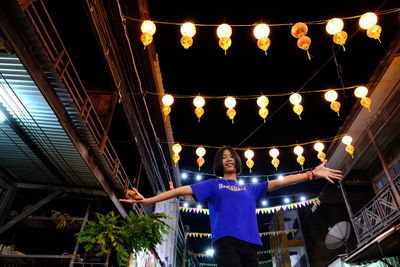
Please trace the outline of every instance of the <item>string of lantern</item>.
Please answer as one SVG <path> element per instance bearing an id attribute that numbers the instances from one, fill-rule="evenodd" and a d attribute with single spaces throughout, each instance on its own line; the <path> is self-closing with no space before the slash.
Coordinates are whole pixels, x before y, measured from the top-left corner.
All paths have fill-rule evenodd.
<path id="1" fill-rule="evenodd" d="M 313 205 L 313 211 L 315 211 L 317 205 L 320 205 L 320 200 L 318 197 L 314 198 L 298 202 L 296 202 L 288 204 L 264 208 L 257 208 L 256 210 L 256 214 L 270 214 L 283 210 L 283 211 L 301 208 L 306 206 Z M 200 214 L 209 215 L 209 209 L 198 208 L 179 206 L 179 210 L 183 212 Z"/>
<path id="2" fill-rule="evenodd" d="M 314 144 L 313 147 L 317 154 L 318 159 L 322 162 L 326 159 L 326 155 L 323 151 L 326 146 L 322 143 L 341 139 L 342 143 L 346 145 L 346 152 L 350 154 L 353 159 L 354 157 L 355 148 L 352 144 L 353 140 L 351 136 L 345 134 L 323 140 L 313 141 L 307 142 L 305 143 L 265 147 L 259 147 L 237 148 L 237 150 L 245 150 L 244 155 L 247 160 L 246 165 L 249 169 L 250 174 L 254 165 L 253 158 L 255 154 L 253 150 L 260 149 L 269 149 L 269 156 L 272 158 L 271 163 L 275 168 L 277 172 L 280 161 L 278 158 L 280 152 L 278 148 L 289 147 L 294 147 L 293 150 L 294 154 L 297 156 L 296 160 L 300 165 L 302 169 L 304 169 L 305 157 L 303 156 L 304 150 L 303 146 L 305 145 Z M 206 153 L 206 147 L 218 149 L 222 147 L 207 146 L 199 145 L 201 146 L 178 143 L 172 144 L 172 150 L 173 152 L 172 159 L 176 165 L 176 167 L 180 159 L 180 155 L 179 155 L 182 150 L 182 146 L 197 147 L 196 154 L 198 157 L 196 161 L 200 170 L 203 165 L 205 161 L 204 157 Z M 170 141 L 165 143 L 171 143 Z"/>
<path id="3" fill-rule="evenodd" d="M 259 233 L 260 237 L 275 236 L 279 235 L 283 235 L 283 234 L 287 235 L 291 233 L 295 233 L 299 230 L 297 229 L 287 229 L 285 230 L 273 231 L 265 232 L 261 232 Z M 212 234 L 210 233 L 191 232 L 185 232 L 185 236 L 193 238 L 212 238 Z"/>
<path id="4" fill-rule="evenodd" d="M 190 22 L 180 23 L 143 20 L 125 16 L 127 20 L 143 22 L 141 24 L 141 34 L 140 39 L 146 49 L 147 45 L 153 42 L 153 36 L 156 31 L 156 24 L 163 24 L 180 25 L 180 31 L 182 35 L 180 42 L 182 46 L 186 49 L 190 48 L 193 43 L 193 38 L 196 33 L 196 26 L 204 26 L 217 27 L 216 33 L 219 39 L 218 44 L 224 51 L 226 56 L 227 51 L 231 45 L 232 27 L 253 27 L 253 34 L 257 41 L 257 45 L 267 56 L 267 51 L 271 44 L 269 37 L 270 31 L 270 26 L 291 26 L 291 35 L 297 39 L 297 46 L 301 49 L 307 52 L 307 55 L 310 61 L 311 57 L 308 51 L 311 45 L 311 38 L 307 36 L 308 30 L 308 25 L 315 24 L 325 24 L 327 33 L 333 36 L 333 42 L 338 45 L 341 45 L 345 51 L 344 46 L 347 40 L 348 34 L 343 30 L 344 26 L 343 20 L 347 20 L 359 18 L 359 25 L 361 29 L 365 30 L 368 37 L 380 41 L 380 36 L 383 28 L 377 24 L 378 20 L 378 15 L 382 15 L 399 12 L 400 8 L 393 8 L 395 9 L 386 10 L 374 13 L 370 12 L 360 15 L 315 21 L 291 23 L 275 24 L 256 23 L 244 25 L 231 25 L 224 23 L 219 25 L 213 24 L 195 24 Z"/>
<path id="5" fill-rule="evenodd" d="M 234 118 L 236 115 L 235 107 L 237 102 L 236 99 L 249 100 L 256 99 L 256 103 L 259 107 L 259 115 L 265 122 L 269 112 L 267 108 L 270 102 L 268 97 L 285 96 L 289 96 L 289 101 L 293 106 L 293 110 L 299 117 L 301 120 L 301 114 L 305 108 L 301 105 L 302 99 L 302 95 L 299 93 L 264 94 L 260 95 L 236 96 L 237 97 L 229 96 L 203 96 L 199 95 L 195 96 L 189 96 L 173 94 L 156 93 L 148 92 L 149 94 L 158 95 L 163 95 L 162 100 L 163 105 L 162 110 L 165 120 L 172 110 L 171 106 L 174 104 L 174 98 L 193 98 L 193 104 L 195 108 L 194 112 L 198 119 L 199 124 L 201 118 L 204 114 L 205 98 L 212 98 L 216 99 L 225 98 L 224 103 L 227 109 L 226 113 L 229 119 L 234 123 Z M 336 91 L 354 89 L 354 94 L 356 97 L 361 99 L 359 103 L 369 111 L 372 103 L 371 98 L 367 97 L 368 93 L 368 88 L 364 86 L 348 86 L 350 87 L 343 88 L 329 89 L 313 91 L 305 91 L 301 94 L 310 93 L 319 93 L 324 92 L 324 97 L 327 102 L 330 103 L 330 109 L 336 112 L 339 117 L 339 110 L 340 112 L 341 103 L 337 100 L 339 95 Z"/>

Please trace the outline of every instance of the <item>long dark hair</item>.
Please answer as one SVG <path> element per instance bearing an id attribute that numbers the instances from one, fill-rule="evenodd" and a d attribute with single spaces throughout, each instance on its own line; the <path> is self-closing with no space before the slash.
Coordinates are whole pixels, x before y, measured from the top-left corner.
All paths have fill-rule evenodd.
<path id="1" fill-rule="evenodd" d="M 214 160 L 214 167 L 213 165 L 214 172 L 217 177 L 224 177 L 224 169 L 222 161 L 223 157 L 223 153 L 225 150 L 229 150 L 233 156 L 235 161 L 236 174 L 240 174 L 242 170 L 242 165 L 241 160 L 239 156 L 235 150 L 232 147 L 228 146 L 223 146 L 216 152 Z"/>

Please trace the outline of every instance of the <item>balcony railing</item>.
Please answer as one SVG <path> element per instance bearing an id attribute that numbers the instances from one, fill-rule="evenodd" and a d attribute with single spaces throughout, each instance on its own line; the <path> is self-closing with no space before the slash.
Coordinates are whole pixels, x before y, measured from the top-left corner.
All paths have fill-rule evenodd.
<path id="1" fill-rule="evenodd" d="M 353 221 L 356 235 L 358 236 L 360 243 L 364 243 L 397 220 L 400 219 L 400 206 L 396 201 L 394 193 L 392 189 L 389 184 L 354 216 Z M 393 181 L 395 185 L 398 192 L 400 192 L 400 176 L 397 176 Z"/>

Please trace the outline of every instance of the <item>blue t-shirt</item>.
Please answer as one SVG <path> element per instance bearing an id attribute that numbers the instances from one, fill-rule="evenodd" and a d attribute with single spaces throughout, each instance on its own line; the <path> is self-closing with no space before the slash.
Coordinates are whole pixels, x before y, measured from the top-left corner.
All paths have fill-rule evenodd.
<path id="1" fill-rule="evenodd" d="M 207 199 L 209 208 L 212 238 L 212 243 L 223 237 L 230 236 L 250 243 L 257 244 L 262 246 L 262 242 L 259 234 L 256 213 L 256 201 L 260 198 L 266 198 L 268 190 L 268 182 L 256 184 L 250 184 L 240 185 L 233 180 L 219 179 L 210 179 L 202 182 L 190 185 L 196 199 L 199 203 Z"/>

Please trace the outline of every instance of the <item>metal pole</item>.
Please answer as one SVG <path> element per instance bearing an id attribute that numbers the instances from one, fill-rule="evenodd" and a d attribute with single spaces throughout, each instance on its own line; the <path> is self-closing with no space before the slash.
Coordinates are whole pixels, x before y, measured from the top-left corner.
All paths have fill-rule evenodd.
<path id="1" fill-rule="evenodd" d="M 346 192 L 345 192 L 343 184 L 341 179 L 341 181 L 339 181 L 339 183 L 342 194 L 346 207 L 349 216 L 352 224 L 353 229 L 356 235 L 357 243 L 358 245 L 360 242 L 360 241 L 357 230 L 354 223 L 353 218 L 354 218 L 353 214 L 348 197 Z"/>
<path id="2" fill-rule="evenodd" d="M 393 177 L 390 172 L 388 165 L 383 155 L 378 143 L 376 141 L 372 133 L 369 128 L 368 133 L 368 135 L 376 151 L 381 163 L 387 177 L 391 190 L 393 193 L 398 207 L 400 207 L 400 196 L 399 192 L 393 182 Z"/>
<path id="3" fill-rule="evenodd" d="M 81 226 L 80 231 L 81 232 L 82 232 L 85 226 L 88 221 L 89 212 L 91 203 L 89 203 L 85 213 L 84 219 Z M 73 267 L 76 256 L 75 256 L 78 250 L 79 246 L 79 242 L 77 240 L 72 256 L 69 266 L 69 267 Z"/>

